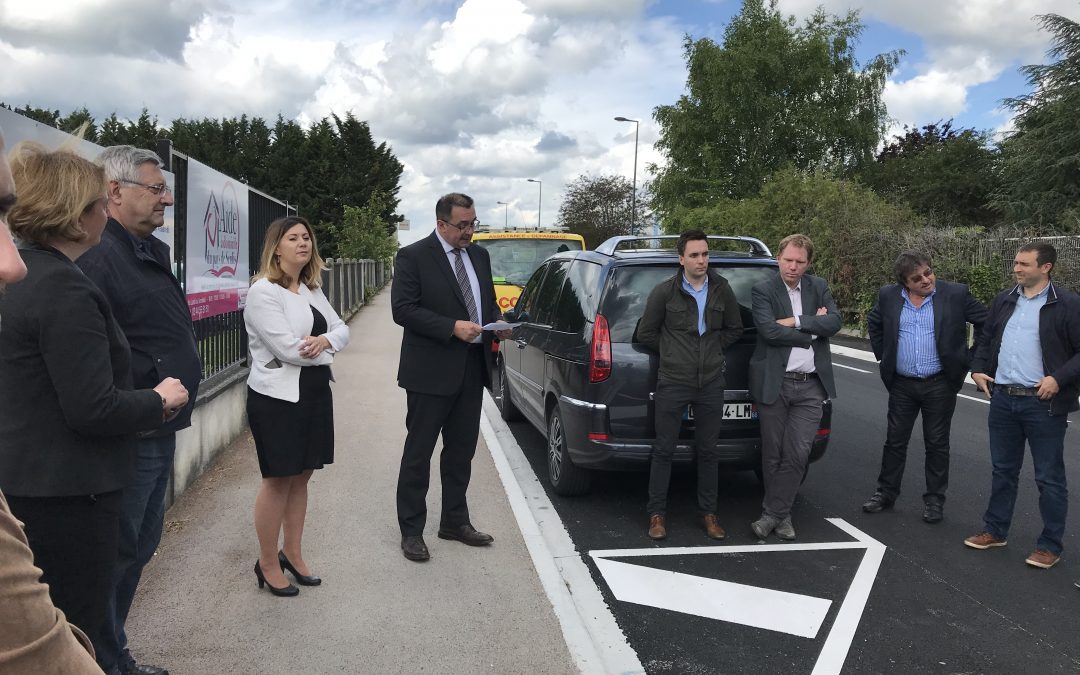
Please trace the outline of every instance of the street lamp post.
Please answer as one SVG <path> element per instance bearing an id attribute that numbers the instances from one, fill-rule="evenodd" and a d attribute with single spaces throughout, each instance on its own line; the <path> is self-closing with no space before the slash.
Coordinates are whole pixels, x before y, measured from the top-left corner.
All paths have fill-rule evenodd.
<path id="1" fill-rule="evenodd" d="M 501 201 L 497 201 L 497 205 L 504 205 L 504 230 L 508 228 L 508 203 Z"/>
<path id="2" fill-rule="evenodd" d="M 541 218 L 542 196 L 542 181 L 538 179 L 527 179 L 528 182 L 532 182 L 537 183 L 539 188 L 538 205 L 538 231 L 541 227 Z"/>
<path id="3" fill-rule="evenodd" d="M 636 173 L 638 150 L 638 142 L 639 120 L 630 119 L 622 116 L 614 117 L 614 121 L 627 122 L 633 122 L 635 125 L 635 147 L 633 177 L 632 210 L 632 221 L 631 234 L 636 236 Z"/>

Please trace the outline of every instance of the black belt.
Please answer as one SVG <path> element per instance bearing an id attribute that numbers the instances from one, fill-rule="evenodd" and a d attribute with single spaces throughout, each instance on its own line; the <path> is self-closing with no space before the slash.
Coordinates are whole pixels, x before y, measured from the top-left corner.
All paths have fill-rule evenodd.
<path id="1" fill-rule="evenodd" d="M 995 384 L 994 389 L 1003 390 L 1010 396 L 1029 397 L 1038 396 L 1038 389 L 1035 387 L 1024 387 L 999 384 Z"/>
<path id="2" fill-rule="evenodd" d="M 818 378 L 817 372 L 800 372 L 790 371 L 784 373 L 784 379 L 804 382 Z"/>
<path id="3" fill-rule="evenodd" d="M 915 377 L 903 375 L 897 373 L 896 376 L 903 379 L 919 382 L 933 382 L 945 378 L 944 370 L 926 377 Z"/>

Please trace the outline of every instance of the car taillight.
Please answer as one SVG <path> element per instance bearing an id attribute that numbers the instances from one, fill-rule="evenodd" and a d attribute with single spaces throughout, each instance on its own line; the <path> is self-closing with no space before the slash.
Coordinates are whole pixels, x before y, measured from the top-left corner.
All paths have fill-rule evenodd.
<path id="1" fill-rule="evenodd" d="M 598 314 L 595 319 L 592 340 L 589 373 L 589 381 L 593 383 L 602 382 L 610 376 L 612 364 L 610 334 L 608 325 L 605 316 Z"/>

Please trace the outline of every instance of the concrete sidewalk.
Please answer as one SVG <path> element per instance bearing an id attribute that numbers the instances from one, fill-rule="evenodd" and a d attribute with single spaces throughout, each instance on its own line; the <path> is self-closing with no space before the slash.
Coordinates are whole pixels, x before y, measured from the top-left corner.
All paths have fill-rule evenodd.
<path id="1" fill-rule="evenodd" d="M 311 568 L 324 579 L 321 587 L 302 587 L 299 598 L 277 598 L 258 588 L 252 569 L 258 554 L 252 512 L 260 477 L 250 433 L 234 443 L 179 499 L 166 515 L 166 531 L 156 558 L 148 565 L 127 626 L 131 647 L 138 661 L 167 667 L 173 675 L 216 673 L 578 673 L 551 605 L 541 585 L 482 436 L 474 462 L 469 498 L 474 525 L 497 538 L 491 547 L 477 549 L 436 538 L 440 499 L 437 458 L 433 463 L 426 539 L 433 558 L 422 565 L 402 558 L 395 512 L 395 483 L 404 438 L 405 394 L 395 385 L 401 329 L 392 322 L 387 291 L 383 291 L 350 322 L 352 344 L 336 358 L 334 392 L 337 442 L 334 462 L 312 478 L 304 551 Z"/>

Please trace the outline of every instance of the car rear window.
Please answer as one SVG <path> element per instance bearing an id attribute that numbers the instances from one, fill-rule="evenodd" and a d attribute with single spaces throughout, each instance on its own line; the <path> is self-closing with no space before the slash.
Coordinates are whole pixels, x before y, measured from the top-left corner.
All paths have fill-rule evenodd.
<path id="1" fill-rule="evenodd" d="M 507 283 L 523 287 L 535 270 L 550 256 L 559 252 L 575 250 L 581 250 L 581 242 L 574 240 L 540 239 L 515 239 L 486 239 L 476 240 L 476 244 L 486 249 L 489 253 L 492 275 L 499 284 L 499 279 Z"/>
<path id="2" fill-rule="evenodd" d="M 615 268 L 602 302 L 601 312 L 608 321 L 612 342 L 631 342 L 649 294 L 657 284 L 670 279 L 680 267 L 676 265 L 626 265 Z M 769 278 L 776 273 L 776 267 L 765 265 L 712 264 L 711 268 L 727 279 L 742 309 L 745 324 L 750 315 L 751 305 L 751 288 L 757 283 Z"/>

